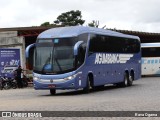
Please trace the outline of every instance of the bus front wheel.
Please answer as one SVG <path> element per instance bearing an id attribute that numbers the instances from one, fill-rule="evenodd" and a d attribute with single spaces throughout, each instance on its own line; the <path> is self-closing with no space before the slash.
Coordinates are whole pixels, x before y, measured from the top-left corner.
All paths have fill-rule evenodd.
<path id="1" fill-rule="evenodd" d="M 50 89 L 50 93 L 51 95 L 55 95 L 56 93 L 56 89 Z"/>
<path id="2" fill-rule="evenodd" d="M 85 93 L 89 93 L 90 91 L 91 85 L 90 81 L 91 83 L 90 78 L 88 75 L 87 79 L 86 86 L 87 87 L 83 88 L 83 92 Z"/>

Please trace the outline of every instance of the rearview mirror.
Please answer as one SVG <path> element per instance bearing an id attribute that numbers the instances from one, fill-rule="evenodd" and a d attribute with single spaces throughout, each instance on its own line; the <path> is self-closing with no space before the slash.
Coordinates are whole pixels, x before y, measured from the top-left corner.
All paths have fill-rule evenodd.
<path id="1" fill-rule="evenodd" d="M 84 41 L 78 41 L 74 46 L 74 54 L 75 56 L 78 55 L 78 50 L 80 46 L 83 42 Z"/>

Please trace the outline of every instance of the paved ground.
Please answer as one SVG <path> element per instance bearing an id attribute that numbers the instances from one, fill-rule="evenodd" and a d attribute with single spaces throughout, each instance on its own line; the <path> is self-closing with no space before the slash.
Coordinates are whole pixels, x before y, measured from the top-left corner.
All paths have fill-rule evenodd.
<path id="1" fill-rule="evenodd" d="M 160 111 L 160 77 L 146 77 L 134 82 L 133 86 L 124 88 L 118 88 L 114 86 L 106 86 L 103 90 L 95 91 L 90 92 L 92 93 L 87 94 L 83 94 L 82 91 L 58 91 L 58 94 L 54 96 L 50 95 L 48 90 L 39 90 L 37 91 L 32 88 L 16 89 L 4 90 L 0 91 L 0 111 L 55 111 Z"/>

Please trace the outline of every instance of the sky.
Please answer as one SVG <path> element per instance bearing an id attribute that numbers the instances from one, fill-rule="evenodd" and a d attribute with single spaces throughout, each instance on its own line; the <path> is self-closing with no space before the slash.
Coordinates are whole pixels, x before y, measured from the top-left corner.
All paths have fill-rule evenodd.
<path id="1" fill-rule="evenodd" d="M 73 10 L 80 10 L 82 13 L 82 17 L 85 21 L 84 27 L 85 26 L 86 26 L 91 22 L 94 20 L 99 21 L 99 27 L 101 28 L 105 26 L 108 28 L 122 30 L 130 30 L 134 31 L 147 32 L 160 33 L 160 0 L 0 0 L 0 28 L 23 27 L 38 26 L 47 21 L 51 23 L 53 23 L 61 13 L 67 12 Z"/>

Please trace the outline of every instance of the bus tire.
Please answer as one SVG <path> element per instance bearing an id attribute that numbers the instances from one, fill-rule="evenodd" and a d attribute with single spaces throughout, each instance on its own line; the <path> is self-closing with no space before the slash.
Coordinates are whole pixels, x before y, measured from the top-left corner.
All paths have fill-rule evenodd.
<path id="1" fill-rule="evenodd" d="M 91 84 L 90 81 L 90 77 L 88 75 L 86 85 L 84 89 L 83 87 L 83 92 L 85 93 L 89 93 L 90 91 Z"/>
<path id="2" fill-rule="evenodd" d="M 134 78 L 133 75 L 130 75 L 128 81 L 127 85 L 130 86 L 132 86 Z"/>
<path id="3" fill-rule="evenodd" d="M 56 89 L 50 89 L 50 93 L 51 95 L 55 95 L 56 93 Z"/>
<path id="4" fill-rule="evenodd" d="M 128 86 L 129 77 L 127 76 L 130 76 L 126 73 L 124 74 L 124 78 L 123 82 L 122 82 L 118 84 L 120 87 L 124 87 Z"/>

